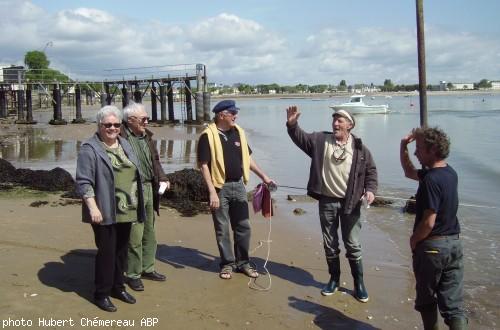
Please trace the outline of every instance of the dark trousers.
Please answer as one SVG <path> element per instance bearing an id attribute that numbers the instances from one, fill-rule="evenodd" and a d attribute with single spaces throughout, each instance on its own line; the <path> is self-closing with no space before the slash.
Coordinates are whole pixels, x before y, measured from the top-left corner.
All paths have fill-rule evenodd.
<path id="1" fill-rule="evenodd" d="M 463 254 L 461 242 L 457 235 L 443 237 L 443 238 L 435 240 L 424 240 L 418 244 L 413 254 L 413 267 L 416 280 L 416 292 L 415 309 L 420 312 L 425 312 L 438 308 L 446 323 L 453 318 L 465 318 L 464 312 L 462 307 L 463 303 Z"/>
<path id="2" fill-rule="evenodd" d="M 126 269 L 128 244 L 131 226 L 131 223 L 121 223 L 109 225 L 100 225 L 92 224 L 97 250 L 95 261 L 95 288 L 94 299 L 101 299 L 109 296 L 112 290 L 122 290 L 125 288 L 124 283 L 124 272 Z"/>
<path id="3" fill-rule="evenodd" d="M 338 231 L 340 225 L 345 250 L 346 248 L 346 258 L 350 260 L 359 260 L 362 256 L 362 252 L 360 240 L 361 223 L 360 218 L 360 203 L 356 206 L 350 214 L 344 214 L 344 199 L 322 196 L 319 201 L 319 214 L 322 231 L 325 254 L 328 263 L 330 264 L 331 260 L 338 258 L 340 254 L 339 238 Z"/>
<path id="4" fill-rule="evenodd" d="M 220 203 L 220 207 L 212 213 L 217 243 L 221 259 L 220 266 L 221 268 L 227 265 L 241 267 L 249 263 L 249 251 L 251 231 L 249 221 L 249 212 L 246 191 L 242 180 L 238 182 L 226 182 L 218 193 Z M 234 236 L 234 255 L 232 248 L 230 234 L 231 228 Z"/>

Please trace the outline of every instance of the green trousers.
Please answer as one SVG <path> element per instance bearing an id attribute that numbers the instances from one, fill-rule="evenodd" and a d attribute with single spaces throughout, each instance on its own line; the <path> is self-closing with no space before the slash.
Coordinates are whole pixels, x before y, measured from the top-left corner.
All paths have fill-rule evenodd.
<path id="1" fill-rule="evenodd" d="M 155 270 L 154 266 L 157 244 L 154 225 L 155 219 L 153 204 L 153 193 L 151 183 L 143 183 L 144 205 L 146 213 L 146 220 L 142 223 L 136 222 L 132 224 L 131 229 L 128 250 L 128 256 L 127 277 L 132 278 L 140 278 L 143 272 L 149 273 Z"/>

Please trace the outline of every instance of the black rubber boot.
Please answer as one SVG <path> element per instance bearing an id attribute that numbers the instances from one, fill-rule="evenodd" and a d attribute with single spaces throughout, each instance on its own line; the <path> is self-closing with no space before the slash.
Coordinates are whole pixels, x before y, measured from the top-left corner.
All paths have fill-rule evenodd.
<path id="1" fill-rule="evenodd" d="M 340 262 L 339 258 L 335 258 L 333 259 L 328 260 L 327 259 L 330 276 L 330 278 L 329 282 L 325 285 L 321 291 L 321 295 L 328 296 L 334 294 L 337 290 L 339 285 L 340 275 Z"/>
<path id="2" fill-rule="evenodd" d="M 467 318 L 463 318 L 459 317 L 460 318 L 453 318 L 446 322 L 449 327 L 450 330 L 464 330 L 468 329 L 468 322 Z"/>
<path id="3" fill-rule="evenodd" d="M 438 330 L 439 328 L 438 323 L 438 319 L 437 306 L 433 306 L 435 307 L 432 309 L 427 310 L 423 311 L 420 311 L 421 317 L 423 322 L 424 330 Z"/>
<path id="4" fill-rule="evenodd" d="M 348 260 L 351 268 L 351 273 L 353 277 L 354 281 L 354 295 L 357 300 L 364 303 L 369 301 L 369 297 L 363 281 L 363 270 L 361 258 L 357 260 Z"/>

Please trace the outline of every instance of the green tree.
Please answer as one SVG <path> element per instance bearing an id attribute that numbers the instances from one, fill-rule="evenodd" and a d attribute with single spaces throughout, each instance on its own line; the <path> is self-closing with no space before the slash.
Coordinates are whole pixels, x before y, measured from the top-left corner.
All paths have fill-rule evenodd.
<path id="1" fill-rule="evenodd" d="M 49 68 L 50 61 L 48 59 L 45 53 L 41 51 L 33 50 L 35 51 L 28 51 L 25 55 L 24 62 L 28 69 L 25 76 L 28 80 L 32 81 L 49 82 L 67 82 L 72 80 L 69 77 L 57 70 Z"/>
<path id="2" fill-rule="evenodd" d="M 41 51 L 37 51 L 35 50 L 33 51 L 29 51 L 25 54 L 24 61 L 25 65 L 31 70 L 35 70 L 48 69 L 50 62 L 47 58 L 45 53 Z"/>
<path id="3" fill-rule="evenodd" d="M 385 91 L 392 91 L 394 90 L 394 86 L 391 80 L 392 79 L 385 79 L 384 82 L 382 90 Z"/>
<path id="4" fill-rule="evenodd" d="M 310 87 L 310 92 L 313 93 L 321 93 L 325 92 L 328 88 L 328 85 L 324 84 L 320 84 L 318 85 L 314 85 Z"/>
<path id="5" fill-rule="evenodd" d="M 476 87 L 479 88 L 491 88 L 492 86 L 490 81 L 486 79 L 482 79 L 479 83 L 476 84 Z"/>
<path id="6" fill-rule="evenodd" d="M 345 91 L 347 89 L 347 85 L 345 80 L 341 80 L 339 84 L 338 89 L 341 91 Z"/>
<path id="7" fill-rule="evenodd" d="M 446 84 L 446 86 L 448 90 L 452 90 L 454 87 L 453 83 L 449 82 Z"/>
<path id="8" fill-rule="evenodd" d="M 237 89 L 238 87 L 239 92 L 243 94 L 251 94 L 253 91 L 253 87 L 251 85 L 240 83 L 242 84 L 238 84 Z"/>

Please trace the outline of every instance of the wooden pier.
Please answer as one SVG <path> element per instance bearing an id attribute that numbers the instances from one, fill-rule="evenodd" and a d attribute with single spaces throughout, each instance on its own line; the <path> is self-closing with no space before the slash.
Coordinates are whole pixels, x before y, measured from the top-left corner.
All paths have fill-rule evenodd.
<path id="1" fill-rule="evenodd" d="M 16 68 L 16 73 L 5 73 L 10 68 L 4 68 L 3 76 L 8 78 L 0 82 L 0 118 L 5 118 L 11 113 L 15 111 L 17 115 L 16 123 L 23 124 L 34 124 L 33 117 L 33 96 L 35 96 L 37 108 L 48 107 L 53 107 L 53 116 L 49 123 L 56 125 L 67 125 L 67 120 L 63 118 L 63 103 L 75 110 L 71 123 L 85 123 L 82 112 L 82 92 L 84 93 L 86 105 L 99 104 L 100 107 L 121 102 L 122 109 L 132 100 L 138 103 L 149 100 L 151 105 L 151 121 L 159 124 L 174 123 L 200 124 L 210 120 L 210 94 L 207 90 L 207 78 L 205 64 L 186 64 L 184 65 L 142 68 L 105 70 L 105 78 L 101 80 L 72 81 L 68 82 L 56 81 L 49 82 L 42 79 L 36 81 L 24 79 L 24 69 Z M 181 105 L 180 118 L 175 118 L 174 106 L 175 100 Z M 116 77 L 120 75 L 121 79 L 107 79 Z M 194 91 L 191 86 L 195 85 Z"/>

